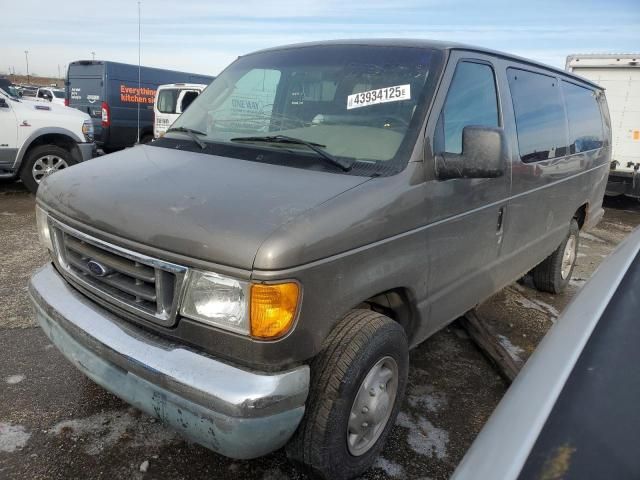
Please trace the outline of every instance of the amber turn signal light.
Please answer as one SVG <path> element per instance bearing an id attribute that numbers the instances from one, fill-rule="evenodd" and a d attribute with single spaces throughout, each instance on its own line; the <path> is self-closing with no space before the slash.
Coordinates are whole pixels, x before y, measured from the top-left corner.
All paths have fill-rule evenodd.
<path id="1" fill-rule="evenodd" d="M 271 339 L 281 337 L 289 331 L 295 319 L 299 298 L 299 287 L 297 283 L 289 282 L 277 284 L 251 284 L 250 314 L 251 326 L 251 335 L 258 338 Z"/>

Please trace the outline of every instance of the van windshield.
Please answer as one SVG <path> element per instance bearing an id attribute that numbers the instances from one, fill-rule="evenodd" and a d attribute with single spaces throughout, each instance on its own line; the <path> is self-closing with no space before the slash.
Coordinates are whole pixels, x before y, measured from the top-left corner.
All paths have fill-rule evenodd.
<path id="1" fill-rule="evenodd" d="M 314 153 L 300 144 L 252 141 L 249 137 L 271 137 L 280 135 L 315 143 L 331 156 L 345 158 L 355 165 L 359 163 L 373 164 L 384 169 L 407 161 L 425 106 L 433 88 L 433 84 L 434 50 L 408 47 L 347 45 L 330 45 L 292 48 L 258 53 L 242 57 L 225 70 L 193 103 L 185 113 L 174 123 L 173 127 L 198 131 L 201 141 L 237 145 L 238 141 L 256 148 L 308 155 Z"/>
<path id="2" fill-rule="evenodd" d="M 52 90 L 53 94 L 56 98 L 65 98 L 65 92 L 62 90 Z"/>

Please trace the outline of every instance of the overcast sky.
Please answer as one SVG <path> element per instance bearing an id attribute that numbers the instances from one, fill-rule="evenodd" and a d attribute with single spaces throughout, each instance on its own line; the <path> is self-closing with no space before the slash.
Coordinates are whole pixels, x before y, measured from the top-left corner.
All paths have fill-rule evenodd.
<path id="1" fill-rule="evenodd" d="M 640 48 L 640 10 L 638 0 L 581 1 L 423 0 L 284 0 L 272 1 L 239 0 L 234 2 L 179 0 L 142 0 L 142 64 L 215 75 L 240 54 L 275 45 L 323 39 L 382 37 L 409 37 L 457 41 L 517 54 L 563 68 L 566 55 L 574 53 L 611 52 L 638 52 Z M 71 61 L 90 58 L 93 50 L 97 59 L 137 63 L 138 49 L 137 1 L 133 0 L 64 0 L 56 3 L 27 0 L 0 0 L 2 25 L 0 29 L 0 74 L 15 69 L 16 73 L 26 73 L 24 49 L 29 51 L 29 69 L 31 73 L 55 76 Z"/>

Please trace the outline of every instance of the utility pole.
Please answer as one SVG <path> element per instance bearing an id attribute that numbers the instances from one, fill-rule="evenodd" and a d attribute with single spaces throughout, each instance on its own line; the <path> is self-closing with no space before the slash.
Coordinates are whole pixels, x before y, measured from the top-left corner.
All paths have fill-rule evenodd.
<path id="1" fill-rule="evenodd" d="M 28 59 L 28 50 L 26 50 L 24 51 L 26 60 L 27 80 L 27 83 L 30 84 L 29 68 Z"/>
<path id="2" fill-rule="evenodd" d="M 58 79 L 61 79 L 61 75 L 60 64 L 58 64 Z"/>
<path id="3" fill-rule="evenodd" d="M 95 60 L 95 52 L 93 51 L 91 52 L 92 58 L 92 60 Z"/>
<path id="4" fill-rule="evenodd" d="M 138 62 L 138 84 L 137 119 L 137 135 L 136 144 L 140 144 L 140 102 L 141 92 L 140 94 L 141 86 L 141 2 L 142 1 L 138 0 Z"/>

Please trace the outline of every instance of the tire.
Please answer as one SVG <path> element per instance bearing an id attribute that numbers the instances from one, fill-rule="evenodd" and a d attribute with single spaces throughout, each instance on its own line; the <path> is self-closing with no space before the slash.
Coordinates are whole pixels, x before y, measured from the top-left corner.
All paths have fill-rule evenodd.
<path id="1" fill-rule="evenodd" d="M 321 477 L 334 480 L 353 478 L 367 470 L 377 458 L 396 419 L 403 400 L 407 381 L 409 360 L 407 339 L 403 328 L 388 317 L 370 310 L 353 310 L 337 324 L 325 341 L 321 351 L 312 362 L 310 388 L 306 411 L 300 426 L 287 446 L 287 456 Z M 369 433 L 369 440 L 365 437 L 359 438 L 352 428 L 352 421 L 356 428 Z M 393 377 L 393 364 L 397 369 Z M 395 396 L 392 391 L 395 385 Z"/>
<path id="2" fill-rule="evenodd" d="M 538 290 L 556 294 L 562 292 L 569 284 L 573 270 L 575 266 L 579 244 L 579 227 L 576 220 L 572 219 L 567 237 L 554 252 L 541 263 L 532 270 L 533 283 Z"/>
<path id="3" fill-rule="evenodd" d="M 40 182 L 47 176 L 77 163 L 70 152 L 62 148 L 55 145 L 42 145 L 31 149 L 24 160 L 20 172 L 20 178 L 29 191 L 36 193 Z"/>
<path id="4" fill-rule="evenodd" d="M 154 138 L 153 134 L 144 134 L 140 139 L 140 144 L 147 144 L 154 140 Z"/>

